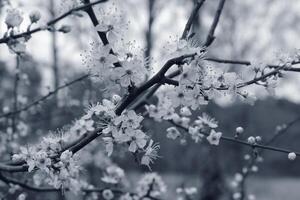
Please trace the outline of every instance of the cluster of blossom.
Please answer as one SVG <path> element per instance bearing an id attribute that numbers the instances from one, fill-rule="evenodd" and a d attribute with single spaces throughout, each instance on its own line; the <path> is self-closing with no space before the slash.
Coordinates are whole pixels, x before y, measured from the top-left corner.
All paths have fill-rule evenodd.
<path id="1" fill-rule="evenodd" d="M 35 179 L 38 180 L 44 176 L 43 182 L 53 186 L 56 188 L 70 188 L 75 192 L 80 190 L 79 177 L 80 168 L 77 162 L 72 153 L 68 150 L 61 152 L 63 148 L 63 144 L 65 143 L 61 137 L 44 137 L 41 143 L 35 146 L 27 147 L 21 147 L 20 150 L 21 152 L 13 155 L 12 159 L 17 162 L 21 161 L 25 161 L 28 166 L 28 171 L 30 172 L 36 169 L 39 170 Z"/>
<path id="2" fill-rule="evenodd" d="M 110 165 L 112 166 L 107 167 L 104 173 L 104 175 L 101 179 L 103 182 L 111 184 L 117 184 L 121 183 L 124 178 L 125 174 L 123 169 L 115 165 Z"/>
<path id="3" fill-rule="evenodd" d="M 222 135 L 222 133 L 215 130 L 218 126 L 218 124 L 216 120 L 205 113 L 203 113 L 202 116 L 198 116 L 198 118 L 191 123 L 190 118 L 184 117 L 174 120 L 174 123 L 179 125 L 187 129 L 188 130 L 188 134 L 183 135 L 184 138 L 186 135 L 189 135 L 193 141 L 194 140 L 197 144 L 200 141 L 206 136 L 207 141 L 212 145 L 218 145 L 220 139 Z M 167 129 L 167 136 L 168 138 L 175 139 L 179 137 L 182 137 L 182 135 L 176 127 L 171 127 Z M 186 110 L 189 108 L 185 108 Z M 184 108 L 180 109 L 183 110 Z"/>
<path id="4" fill-rule="evenodd" d="M 244 181 L 245 183 L 245 180 L 250 173 L 257 173 L 258 171 L 258 166 L 254 164 L 257 162 L 262 162 L 263 160 L 263 158 L 259 156 L 255 156 L 247 154 L 244 156 L 244 160 L 247 161 L 247 164 L 243 167 L 241 172 L 240 173 L 236 173 L 231 183 L 233 191 L 232 198 L 236 200 L 245 199 L 245 198 L 248 200 L 255 200 L 255 196 L 252 194 L 247 194 L 246 196 Z"/>
<path id="5" fill-rule="evenodd" d="M 171 48 L 177 50 L 171 54 L 171 57 L 194 54 L 196 55 L 192 59 L 188 60 L 184 64 L 180 66 L 181 73 L 178 78 L 179 82 L 179 86 L 177 88 L 168 90 L 167 95 L 172 101 L 173 107 L 183 106 L 187 106 L 194 110 L 198 109 L 202 105 L 207 104 L 208 100 L 219 98 L 223 96 L 227 96 L 233 100 L 237 97 L 239 97 L 247 102 L 252 103 L 255 99 L 252 94 L 238 87 L 243 81 L 240 75 L 234 72 L 226 72 L 211 65 L 210 62 L 205 60 L 206 50 L 200 47 L 193 39 L 186 40 L 180 40 L 175 43 L 178 46 Z"/>
<path id="6" fill-rule="evenodd" d="M 85 182 L 80 183 L 79 178 L 80 167 L 77 161 L 69 150 L 64 150 L 67 143 L 71 142 L 92 131 L 102 131 L 106 149 L 108 154 L 111 155 L 114 143 L 123 144 L 128 147 L 129 153 L 142 153 L 141 164 L 149 166 L 158 156 L 159 145 L 153 142 L 141 129 L 142 116 L 138 115 L 132 110 L 124 111 L 119 117 L 115 113 L 115 108 L 120 99 L 119 95 L 114 95 L 112 100 L 104 99 L 101 104 L 97 103 L 89 108 L 84 116 L 77 120 L 67 131 L 61 131 L 60 136 L 52 136 L 44 137 L 39 144 L 28 147 L 21 147 L 19 153 L 13 155 L 13 160 L 17 162 L 25 162 L 28 166 L 28 172 L 38 169 L 34 176 L 35 184 L 46 184 L 54 186 L 56 188 L 68 188 L 75 192 L 80 190 Z M 101 181 L 112 184 L 116 184 L 120 182 L 124 176 L 124 171 L 116 166 L 109 166 L 105 171 Z"/>
<path id="7" fill-rule="evenodd" d="M 119 116 L 117 116 L 111 119 L 111 120 L 107 125 L 102 131 L 105 135 L 103 139 L 105 143 L 108 155 L 111 155 L 113 151 L 113 147 L 115 143 L 120 144 L 124 144 L 128 147 L 128 151 L 134 153 L 138 152 L 142 152 L 143 154 L 141 161 L 141 163 L 145 165 L 149 165 L 153 160 L 157 158 L 157 151 L 159 147 L 157 144 L 153 144 L 153 141 L 148 139 L 150 138 L 141 130 L 141 124 L 143 117 L 136 114 L 133 110 L 129 110 L 124 112 Z"/>
<path id="8" fill-rule="evenodd" d="M 178 194 L 177 200 L 191 200 L 196 198 L 197 190 L 197 188 L 195 187 L 178 187 L 176 190 L 177 196 Z"/>
<path id="9" fill-rule="evenodd" d="M 250 200 L 256 200 L 256 199 L 255 195 L 251 194 L 248 194 L 246 197 L 246 198 L 242 196 L 242 194 L 238 192 L 237 192 L 233 194 L 232 197 L 234 200 L 239 200 L 243 199 Z"/>
<path id="10" fill-rule="evenodd" d="M 101 195 L 103 199 L 108 200 L 114 199 L 125 200 L 137 200 L 150 198 L 158 198 L 162 196 L 166 191 L 166 186 L 161 177 L 156 173 L 148 173 L 142 176 L 138 182 L 132 187 L 130 183 L 125 179 L 125 175 L 123 169 L 114 164 L 104 170 L 104 176 L 100 179 L 107 184 L 103 190 L 99 193 L 96 187 L 85 182 L 80 183 L 82 188 L 77 188 L 82 190 L 86 195 L 86 199 L 93 200 L 99 199 L 99 195 Z M 12 193 L 21 189 L 17 186 L 12 185 L 11 190 L 15 188 Z M 91 190 L 90 192 L 84 192 L 86 190 Z M 192 192 L 192 189 L 189 189 L 190 193 Z M 34 182 L 40 182 L 40 180 L 36 181 Z M 95 192 L 92 191 L 94 189 L 96 189 Z M 136 190 L 132 190 L 133 187 Z"/>
<path id="11" fill-rule="evenodd" d="M 146 106 L 147 111 L 150 117 L 157 121 L 168 120 L 175 124 L 188 130 L 188 135 L 197 143 L 202 140 L 205 135 L 209 135 L 207 137 L 208 142 L 213 145 L 218 145 L 221 137 L 223 133 L 214 130 L 219 126 L 216 120 L 205 113 L 202 114 L 202 116 L 198 116 L 198 119 L 191 122 L 191 117 L 192 113 L 188 106 L 181 107 L 179 114 L 176 113 L 172 103 L 169 98 L 159 98 L 159 101 L 157 105 L 150 104 Z M 167 128 L 167 137 L 174 140 L 180 137 L 180 142 L 185 145 L 186 139 L 187 134 L 182 134 L 176 126 Z M 157 96 L 163 95 L 165 94 L 161 93 Z"/>
<path id="12" fill-rule="evenodd" d="M 153 197 L 157 198 L 161 196 L 162 194 L 166 192 L 167 188 L 161 177 L 156 173 L 148 173 L 144 175 L 139 181 L 136 188 L 137 194 L 139 197 L 143 197 L 148 195 L 148 197 Z"/>
<path id="13" fill-rule="evenodd" d="M 124 42 L 125 40 L 123 34 L 124 30 L 128 30 L 129 22 L 125 22 L 121 14 L 116 14 L 118 11 L 116 7 L 105 9 L 101 9 L 99 14 L 100 18 L 99 24 L 95 28 L 95 30 L 105 34 L 109 43 L 104 45 L 97 43 L 92 43 L 90 50 L 86 54 L 84 61 L 92 74 L 96 77 L 95 81 L 100 81 L 104 83 L 107 90 L 119 90 L 121 87 L 126 88 L 130 86 L 135 86 L 141 84 L 145 79 L 149 71 L 148 62 L 143 57 L 143 51 L 139 49 L 139 53 L 134 53 L 134 42 Z"/>
<path id="14" fill-rule="evenodd" d="M 4 35 L 4 38 L 8 36 L 9 40 L 7 43 L 7 47 L 8 46 L 11 53 L 19 55 L 25 53 L 26 49 L 26 43 L 31 37 L 31 35 L 27 34 L 28 35 L 24 34 L 24 37 L 16 38 L 18 39 L 14 39 L 10 36 L 16 35 L 14 34 L 20 33 L 20 27 L 24 20 L 23 13 L 19 10 L 15 8 L 11 8 L 7 10 L 7 14 L 5 19 L 5 23 L 7 26 L 7 30 Z M 33 10 L 35 11 L 31 11 L 28 15 L 30 22 L 27 26 L 27 31 L 30 31 L 32 25 L 39 22 L 41 18 L 41 14 L 39 11 Z M 58 31 L 63 33 L 67 33 L 71 31 L 71 30 L 70 26 L 64 25 L 62 25 L 59 29 L 55 30 L 51 27 L 50 29 L 47 24 L 43 24 L 40 26 L 41 30 L 45 30 Z"/>
<path id="15" fill-rule="evenodd" d="M 81 136 L 86 133 L 92 131 L 98 131 L 104 134 L 103 136 L 103 140 L 105 144 L 107 154 L 110 156 L 113 152 L 114 144 L 125 144 L 125 146 L 128 146 L 128 151 L 132 153 L 140 152 L 144 154 L 141 159 L 141 163 L 148 166 L 158 157 L 157 152 L 158 154 L 159 145 L 154 143 L 141 129 L 142 128 L 141 123 L 144 118 L 140 115 L 138 115 L 132 110 L 125 110 L 119 117 L 115 113 L 115 108 L 117 104 L 121 98 L 117 95 L 113 95 L 112 100 L 104 99 L 101 104 L 98 103 L 90 107 L 85 115 L 74 123 L 74 126 L 71 127 L 69 132 L 77 134 L 77 136 Z"/>
<path id="16" fill-rule="evenodd" d="M 289 53 L 285 53 L 281 52 L 277 55 L 273 62 L 277 65 L 272 66 L 264 62 L 258 61 L 252 62 L 250 68 L 254 73 L 254 78 L 265 75 L 266 74 L 275 70 L 278 70 L 278 72 L 259 81 L 258 84 L 264 87 L 270 95 L 274 96 L 275 94 L 275 89 L 277 85 L 279 80 L 283 77 L 284 73 L 284 70 L 289 69 L 291 68 L 293 64 L 299 62 L 300 55 L 299 53 L 299 49 L 297 49 Z"/>
<path id="17" fill-rule="evenodd" d="M 115 4 L 114 1 L 112 4 L 104 5 L 98 10 L 97 9 L 97 14 L 99 17 L 99 24 L 95 27 L 96 31 L 98 31 L 106 33 L 108 41 L 110 44 L 115 45 L 114 48 L 117 47 L 120 40 L 124 39 L 125 35 L 124 37 L 125 32 L 129 29 L 130 21 L 126 21 L 126 18 L 124 18 L 125 14 L 120 10 L 118 8 Z"/>
<path id="18" fill-rule="evenodd" d="M 256 97 L 250 92 L 244 89 L 243 89 L 245 81 L 243 76 L 233 72 L 226 72 L 211 65 L 210 62 L 205 60 L 205 50 L 195 46 L 189 41 L 183 41 L 179 40 L 177 43 L 176 51 L 171 55 L 176 56 L 192 54 L 198 54 L 194 58 L 189 60 L 180 66 L 181 73 L 178 78 L 179 86 L 165 91 L 165 95 L 170 97 L 169 98 L 173 107 L 183 106 L 187 106 L 194 110 L 198 109 L 202 105 L 207 104 L 208 100 L 213 100 L 225 96 L 233 101 L 238 97 L 242 100 L 252 105 L 254 104 Z M 277 58 L 277 64 L 275 68 L 265 63 L 257 63 L 253 62 L 250 68 L 254 73 L 253 80 L 257 78 L 262 77 L 270 72 L 278 69 L 278 72 L 257 81 L 258 85 L 264 86 L 270 95 L 275 95 L 275 88 L 280 78 L 285 70 L 290 68 L 294 62 L 299 62 L 299 52 L 297 51 L 294 53 L 289 54 L 282 58 L 281 57 Z"/>
<path id="19" fill-rule="evenodd" d="M 8 193 L 0 192 L 0 198 L 5 199 L 7 198 L 7 194 L 12 194 L 16 195 L 16 200 L 26 200 L 27 198 L 27 193 L 23 192 L 22 193 L 22 189 L 19 185 L 15 185 L 10 183 L 9 186 L 9 190 L 6 192 Z"/>
<path id="20" fill-rule="evenodd" d="M 187 66 L 183 66 L 183 71 L 179 78 L 179 87 L 174 90 L 170 90 L 168 94 L 172 100 L 174 106 L 187 106 L 194 110 L 195 110 L 201 106 L 207 104 L 208 100 L 215 99 L 219 98 L 223 96 L 228 96 L 232 98 L 232 99 L 236 98 L 240 91 L 237 86 L 242 80 L 236 73 L 232 72 L 224 72 L 216 69 L 210 66 L 208 62 L 203 60 L 203 57 L 198 57 L 200 58 L 194 60 Z"/>
<path id="21" fill-rule="evenodd" d="M 247 142 L 250 144 L 254 145 L 262 141 L 262 140 L 261 136 L 257 136 L 253 137 L 255 136 L 250 136 L 249 138 L 248 136 Z"/>
<path id="22" fill-rule="evenodd" d="M 69 130 L 67 135 L 75 134 L 79 137 L 89 132 L 94 131 L 98 131 L 103 133 L 103 139 L 105 146 L 106 151 L 109 157 L 113 152 L 114 144 L 123 144 L 127 147 L 129 152 L 134 153 L 142 153 L 141 164 L 149 166 L 154 160 L 158 158 L 159 145 L 149 138 L 141 129 L 142 128 L 141 123 L 144 118 L 142 116 L 138 115 L 132 110 L 125 110 L 119 117 L 115 113 L 115 108 L 121 98 L 117 95 L 113 95 L 112 100 L 104 99 L 103 98 L 102 103 L 98 103 L 90 107 L 85 115 L 75 122 L 73 126 Z"/>
<path id="23" fill-rule="evenodd" d="M 29 128 L 28 124 L 27 124 L 24 122 L 20 120 L 19 120 L 16 125 L 15 128 L 15 132 L 13 132 L 13 128 L 11 126 L 6 128 L 6 134 L 10 136 L 12 140 L 13 139 L 18 139 L 19 137 L 23 137 L 27 136 L 28 132 L 29 132 Z"/>
<path id="24" fill-rule="evenodd" d="M 20 26 L 24 20 L 22 12 L 18 9 L 12 8 L 13 9 L 8 9 L 7 14 L 5 20 L 5 22 L 7 26 L 7 31 L 4 36 L 5 37 L 9 37 L 19 32 Z M 11 53 L 14 53 L 19 54 L 24 53 L 26 49 L 26 45 L 25 44 L 28 40 L 31 37 L 26 37 L 28 38 L 12 39 L 7 43 Z M 29 14 L 29 18 L 31 22 L 31 24 L 38 22 L 41 17 L 40 13 L 36 11 L 34 11 Z M 31 26 L 27 27 L 30 28 L 30 27 Z"/>
<path id="25" fill-rule="evenodd" d="M 129 187 L 132 188 L 137 188 L 133 191 L 132 192 L 129 188 L 127 189 L 123 190 L 115 189 L 108 188 L 103 190 L 101 193 L 102 198 L 106 200 L 118 199 L 121 200 L 131 200 L 152 199 L 160 199 L 166 191 L 166 186 L 161 177 L 156 173 L 147 173 L 133 186 L 135 187 Z M 94 192 L 89 195 L 87 199 L 92 200 L 99 199 L 98 194 Z M 90 187 L 91 190 L 94 187 Z M 191 189 L 190 192 L 194 192 Z"/>
<path id="26" fill-rule="evenodd" d="M 59 13 L 64 13 L 76 7 L 77 7 L 82 4 L 83 1 L 79 0 L 63 0 L 65 1 L 60 1 L 59 4 L 60 4 L 59 7 Z"/>
<path id="27" fill-rule="evenodd" d="M 88 54 L 85 58 L 85 62 L 89 69 L 92 75 L 96 77 L 95 81 L 100 81 L 104 83 L 107 91 L 115 90 L 119 91 L 120 87 L 127 88 L 128 86 L 132 86 L 141 84 L 144 79 L 145 81 L 145 75 L 148 73 L 146 63 L 130 52 L 126 52 L 126 56 L 113 54 L 111 53 L 112 48 L 110 44 L 104 46 L 99 43 L 92 43 L 90 52 L 86 53 Z"/>

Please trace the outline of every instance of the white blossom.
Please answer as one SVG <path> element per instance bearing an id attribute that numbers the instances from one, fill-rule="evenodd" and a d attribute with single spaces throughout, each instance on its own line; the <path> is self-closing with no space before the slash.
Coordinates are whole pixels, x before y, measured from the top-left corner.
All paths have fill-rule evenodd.
<path id="1" fill-rule="evenodd" d="M 21 12 L 17 9 L 8 9 L 7 12 L 6 19 L 5 17 L 5 22 L 8 28 L 10 28 L 19 27 L 22 22 L 23 22 L 23 18 Z"/>
<path id="2" fill-rule="evenodd" d="M 249 136 L 247 140 L 249 144 L 255 144 L 256 142 L 256 141 L 255 137 L 251 136 L 250 137 Z"/>
<path id="3" fill-rule="evenodd" d="M 209 136 L 207 138 L 208 142 L 212 145 L 219 145 L 219 141 L 222 135 L 222 134 L 221 132 L 217 132 L 213 129 L 212 129 Z"/>
<path id="4" fill-rule="evenodd" d="M 113 165 L 106 168 L 105 174 L 101 179 L 103 182 L 112 184 L 116 184 L 121 182 L 125 175 L 124 170 L 117 166 Z"/>
<path id="5" fill-rule="evenodd" d="M 38 11 L 32 11 L 31 13 L 30 11 L 29 17 L 31 21 L 31 23 L 35 23 L 39 21 L 41 17 L 41 13 Z"/>
<path id="6" fill-rule="evenodd" d="M 236 130 L 237 135 L 238 134 L 242 134 L 244 131 L 243 127 L 237 127 Z"/>
<path id="7" fill-rule="evenodd" d="M 112 191 L 108 189 L 105 189 L 102 193 L 103 198 L 106 200 L 110 200 L 114 198 L 114 195 Z"/>
<path id="8" fill-rule="evenodd" d="M 162 195 L 162 194 L 166 192 L 166 186 L 161 177 L 156 173 L 146 173 L 139 181 L 136 189 L 139 197 L 140 196 L 141 197 L 147 194 L 149 192 L 149 195 L 152 197 L 158 197 Z M 149 191 L 150 188 L 150 187 L 153 189 Z"/>
<path id="9" fill-rule="evenodd" d="M 159 144 L 158 143 L 154 143 L 151 139 L 148 145 L 145 150 L 145 154 L 142 156 L 141 160 L 141 164 L 144 165 L 148 166 L 149 169 L 151 169 L 150 166 L 154 161 L 155 160 L 159 157 L 158 155 L 158 151 L 160 148 Z"/>
<path id="10" fill-rule="evenodd" d="M 294 160 L 296 159 L 296 154 L 293 152 L 292 152 L 288 154 L 288 159 L 293 161 Z"/>
<path id="11" fill-rule="evenodd" d="M 198 120 L 197 120 L 194 122 L 198 125 L 203 125 L 207 126 L 211 128 L 217 128 L 218 126 L 218 122 L 213 118 L 208 115 L 209 114 L 203 113 L 202 116 L 198 116 Z"/>
<path id="12" fill-rule="evenodd" d="M 171 127 L 167 129 L 167 138 L 173 139 L 174 140 L 181 136 L 180 132 L 178 131 L 176 127 Z"/>

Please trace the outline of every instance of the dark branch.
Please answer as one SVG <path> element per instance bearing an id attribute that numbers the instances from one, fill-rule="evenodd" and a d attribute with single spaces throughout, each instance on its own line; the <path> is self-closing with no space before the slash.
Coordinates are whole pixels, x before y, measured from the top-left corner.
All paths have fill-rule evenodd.
<path id="1" fill-rule="evenodd" d="M 205 0 L 199 0 L 194 6 L 194 8 L 185 26 L 184 30 L 182 34 L 181 39 L 187 39 L 188 34 L 191 28 L 193 21 L 197 15 L 199 10 L 202 6 L 204 4 Z"/>
<path id="2" fill-rule="evenodd" d="M 215 38 L 214 34 L 220 18 L 224 5 L 226 0 L 220 0 L 215 16 L 213 22 L 211 26 L 205 42 L 204 45 L 205 46 L 207 47 L 211 45 L 213 42 Z"/>
<path id="3" fill-rule="evenodd" d="M 149 80 L 139 87 L 134 89 L 133 91 L 126 96 L 125 97 L 121 103 L 116 109 L 116 114 L 119 115 L 140 95 L 154 85 L 158 83 L 164 83 L 161 81 L 165 80 L 165 75 L 168 70 L 174 65 L 179 65 L 183 63 L 184 59 L 191 58 L 197 55 L 195 54 L 186 54 L 188 55 L 184 55 L 168 60 L 158 73 L 156 74 Z"/>

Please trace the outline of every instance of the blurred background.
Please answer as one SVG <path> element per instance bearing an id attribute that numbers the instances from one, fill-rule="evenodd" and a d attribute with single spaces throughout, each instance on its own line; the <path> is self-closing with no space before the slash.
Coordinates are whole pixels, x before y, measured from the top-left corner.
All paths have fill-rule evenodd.
<path id="1" fill-rule="evenodd" d="M 208 51 L 209 56 L 213 57 L 269 63 L 296 51 L 300 43 L 300 12 L 300 2 L 292 0 L 242 0 L 227 0 L 216 34 L 217 38 Z M 166 123 L 159 123 L 145 120 L 145 128 L 161 146 L 160 154 L 162 158 L 155 163 L 151 170 L 161 173 L 164 179 L 169 185 L 167 199 L 171 199 L 177 186 L 186 185 L 195 185 L 198 189 L 198 199 L 232 199 L 232 180 L 236 173 L 241 171 L 245 164 L 244 156 L 249 152 L 249 148 L 224 141 L 216 148 L 205 143 L 195 144 L 191 141 L 184 145 L 166 138 L 165 130 L 170 126 Z M 92 42 L 99 40 L 88 17 L 83 13 L 82 17 L 72 16 L 55 25 L 58 29 L 63 25 L 71 25 L 71 32 L 67 34 L 46 31 L 35 34 L 27 44 L 26 55 L 20 64 L 20 78 L 18 104 L 20 108 L 32 102 L 56 88 L 87 73 L 87 67 L 82 61 Z M 218 120 L 220 129 L 225 135 L 234 136 L 236 126 L 242 126 L 245 130 L 244 137 L 260 135 L 264 141 L 272 137 L 277 126 L 291 121 L 300 116 L 300 74 L 287 72 L 276 89 L 276 96 L 270 96 L 263 89 L 250 88 L 259 98 L 254 106 L 222 99 L 211 103 L 193 114 L 194 118 L 204 111 Z M 194 0 L 122 0 L 115 4 L 124 14 L 124 20 L 131 22 L 124 40 L 134 40 L 137 46 L 145 50 L 145 57 L 153 58 L 150 64 L 155 70 L 159 69 L 166 51 L 165 46 L 179 37 L 194 4 Z M 54 131 L 61 128 L 79 118 L 90 104 L 100 101 L 105 94 L 102 84 L 88 79 L 84 79 L 60 91 L 45 101 L 20 114 L 20 121 L 26 125 L 26 130 L 21 143 L 31 142 L 49 131 Z M 300 175 L 300 160 L 289 162 L 286 154 L 266 152 L 263 161 L 258 167 L 258 171 L 246 181 L 247 194 L 256 194 L 256 199 L 293 200 L 299 199 Z M 27 1 L 15 0 L 0 0 L 0 35 L 5 34 L 6 28 L 4 21 L 7 9 L 11 6 L 23 10 L 25 20 L 31 10 L 39 10 L 42 14 L 41 24 L 65 12 L 78 3 L 74 0 L 50 0 L 46 1 L 36 0 Z M 0 108 L 12 110 L 13 90 L 16 58 L 3 43 L 0 47 Z M 218 0 L 207 0 L 193 23 L 193 30 L 200 43 L 204 41 L 218 4 Z M 275 141 L 274 145 L 300 151 L 300 123 L 296 123 L 283 135 Z M 130 155 L 124 155 L 120 153 L 111 159 L 129 172 L 129 179 L 134 181 L 138 175 L 144 173 L 147 169 L 141 169 Z M 89 164 L 86 168 L 87 175 L 92 183 L 98 183 L 97 170 L 93 164 Z M 217 64 L 225 70 L 239 71 L 246 66 Z M 1 119 L 0 132 L 6 132 L 5 119 Z M 46 199 L 43 195 L 37 195 L 31 199 Z M 0 147 L 1 160 L 7 159 L 7 155 L 3 154 Z M 3 147 L 8 141 L 2 138 L 0 142 Z M 97 5 L 94 10 L 99 10 L 102 5 Z M 26 30 L 25 24 L 20 30 Z"/>

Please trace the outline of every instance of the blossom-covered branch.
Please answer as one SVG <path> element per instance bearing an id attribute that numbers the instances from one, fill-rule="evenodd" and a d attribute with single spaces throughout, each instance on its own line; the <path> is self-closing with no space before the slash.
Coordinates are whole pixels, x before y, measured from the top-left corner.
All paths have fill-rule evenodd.
<path id="1" fill-rule="evenodd" d="M 48 22 L 47 22 L 45 26 L 35 28 L 35 29 L 25 31 L 25 32 L 20 33 L 3 37 L 4 38 L 0 38 L 0 44 L 2 43 L 6 43 L 10 40 L 26 37 L 28 37 L 34 33 L 45 30 L 52 25 L 53 25 L 70 15 L 74 14 L 74 12 L 82 11 L 87 9 L 92 6 L 96 5 L 100 3 L 103 3 L 109 0 L 97 0 L 97 1 L 80 6 L 72 9 L 56 18 L 51 20 Z"/>

